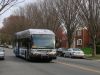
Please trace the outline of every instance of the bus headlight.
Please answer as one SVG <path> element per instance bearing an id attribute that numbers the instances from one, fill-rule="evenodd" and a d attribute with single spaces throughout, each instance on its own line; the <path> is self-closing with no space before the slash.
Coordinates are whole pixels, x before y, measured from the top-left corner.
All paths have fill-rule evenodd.
<path id="1" fill-rule="evenodd" d="M 35 54 L 39 54 L 40 53 L 36 50 L 32 50 L 31 53 Z"/>
<path id="2" fill-rule="evenodd" d="M 51 54 L 55 55 L 56 54 L 56 50 L 53 50 L 47 54 Z"/>

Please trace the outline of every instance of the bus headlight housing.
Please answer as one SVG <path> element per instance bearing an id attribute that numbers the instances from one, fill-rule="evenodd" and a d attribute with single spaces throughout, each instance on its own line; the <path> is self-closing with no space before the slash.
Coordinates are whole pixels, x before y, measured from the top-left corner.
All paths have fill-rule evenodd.
<path id="1" fill-rule="evenodd" d="M 36 50 L 32 50 L 31 53 L 35 54 L 39 54 L 40 53 Z"/>
<path id="2" fill-rule="evenodd" d="M 52 51 L 47 54 L 50 54 L 55 55 L 56 54 L 56 50 L 52 50 Z"/>

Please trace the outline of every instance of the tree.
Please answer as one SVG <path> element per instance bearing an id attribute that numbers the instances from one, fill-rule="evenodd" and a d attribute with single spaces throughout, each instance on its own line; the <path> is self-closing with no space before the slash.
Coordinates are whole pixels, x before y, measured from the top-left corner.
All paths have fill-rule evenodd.
<path id="1" fill-rule="evenodd" d="M 44 28 L 53 30 L 54 32 L 57 28 L 58 26 L 59 28 L 60 22 L 58 20 L 58 15 L 54 6 L 56 4 L 52 3 L 55 1 L 49 0 L 44 0 L 46 1 L 42 0 L 43 1 L 40 0 L 40 2 L 36 3 L 33 4 L 33 3 L 28 4 L 24 7 L 18 11 L 18 9 L 14 15 L 25 16 L 26 19 L 27 17 L 28 21 L 26 22 L 30 23 L 28 25 L 30 26 L 31 25 L 32 28 L 40 28 L 43 29 L 41 28 L 45 29 Z"/>
<path id="2" fill-rule="evenodd" d="M 14 18 L 10 20 L 10 19 L 9 17 L 6 23 L 6 21 L 4 22 L 7 29 L 6 30 L 8 29 L 8 32 L 12 30 L 13 31 L 9 33 L 14 33 L 15 31 L 16 29 L 16 31 L 25 29 L 30 28 L 37 28 L 50 29 L 54 31 L 55 32 L 56 32 L 60 25 L 64 24 L 65 28 L 67 29 L 67 33 L 66 35 L 68 39 L 68 47 L 71 47 L 72 42 L 73 44 L 73 39 L 74 33 L 76 29 L 78 26 L 78 10 L 79 12 L 77 5 L 77 0 L 40 0 L 40 2 L 36 3 L 29 4 L 24 7 L 20 7 L 19 9 L 15 11 L 13 15 L 15 16 Z"/>
<path id="3" fill-rule="evenodd" d="M 61 22 L 59 20 L 58 14 L 56 10 L 56 6 L 54 5 L 56 5 L 56 1 L 52 0 L 45 0 L 41 2 L 43 3 L 40 4 L 40 10 L 42 14 L 42 20 L 43 18 L 42 22 L 43 24 L 41 25 L 45 28 L 53 30 L 55 33 L 61 24 Z"/>
<path id="4" fill-rule="evenodd" d="M 80 2 L 78 3 L 80 10 L 80 16 L 82 20 L 83 20 L 85 24 L 88 29 L 91 40 L 92 45 L 93 47 L 92 56 L 96 56 L 96 46 L 97 36 L 100 31 L 100 0 L 77 0 Z"/>
<path id="5" fill-rule="evenodd" d="M 8 42 L 12 40 L 10 39 L 13 39 L 15 33 L 17 32 L 25 29 L 25 26 L 22 24 L 26 22 L 27 24 L 26 20 L 27 21 L 24 16 L 14 16 L 12 15 L 4 19 L 3 25 L 5 25 L 1 28 L 3 29 L 0 29 L 0 33 L 3 35 L 0 37 L 0 39 L 2 39 L 1 41 L 3 41 L 7 42 L 8 40 Z M 7 36 L 7 37 L 6 38 L 6 36 Z M 2 38 L 2 37 L 3 37 L 4 38 Z"/>
<path id="6" fill-rule="evenodd" d="M 13 35 L 15 32 L 23 30 L 30 28 L 39 28 L 43 29 L 41 28 L 46 29 L 44 28 L 49 29 L 50 29 L 54 31 L 56 31 L 57 27 L 59 27 L 60 23 L 58 20 L 58 15 L 54 6 L 54 4 L 52 0 L 47 0 L 37 3 L 31 3 L 24 6 L 26 7 L 21 7 L 18 9 L 14 11 L 13 15 L 12 15 L 9 17 L 5 19 L 3 23 L 4 23 L 4 28 L 3 26 L 2 31 L 8 34 Z"/>
<path id="7" fill-rule="evenodd" d="M 68 42 L 67 40 L 68 44 L 69 49 L 70 48 L 73 42 L 74 33 L 79 24 L 78 23 L 78 15 L 77 17 L 78 13 L 79 9 L 78 10 L 77 4 L 77 0 L 56 0 L 57 4 L 56 2 L 56 9 L 59 15 L 59 21 L 63 24 L 64 24 L 65 27 L 67 31 L 67 35 L 66 33 L 67 38 Z"/>
<path id="8" fill-rule="evenodd" d="M 1 15 L 15 5 L 24 1 L 24 0 L 19 1 L 19 0 L 0 0 L 0 15 Z M 9 39 L 9 38 L 7 38 L 5 39 L 5 37 L 4 36 L 6 36 L 7 35 L 2 33 L 4 31 L 8 32 L 5 30 L 2 29 L 0 33 L 4 38 L 0 37 L 0 40 L 1 38 L 4 39 L 4 41 L 6 41 L 6 39 Z M 7 28 L 7 27 L 6 27 Z M 5 29 L 5 28 L 4 28 Z M 7 36 L 8 36 L 8 35 Z"/>
<path id="9" fill-rule="evenodd" d="M 13 6 L 24 1 L 24 0 L 19 2 L 18 0 L 0 0 L 0 15 L 1 15 Z"/>
<path id="10" fill-rule="evenodd" d="M 5 19 L 3 23 L 4 25 L 3 29 L 2 27 L 3 32 L 7 34 L 14 35 L 15 32 L 16 34 L 16 32 L 24 30 L 28 28 L 28 27 L 27 23 L 28 25 L 27 20 L 24 16 L 17 16 L 11 15 L 10 17 L 6 18 Z"/>

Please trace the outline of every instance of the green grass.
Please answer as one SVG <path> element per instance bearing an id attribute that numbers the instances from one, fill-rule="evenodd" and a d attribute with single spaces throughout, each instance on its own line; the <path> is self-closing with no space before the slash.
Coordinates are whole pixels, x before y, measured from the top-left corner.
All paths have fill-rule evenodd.
<path id="1" fill-rule="evenodd" d="M 87 59 L 96 60 L 100 60 L 100 55 L 96 55 L 94 58 L 92 55 L 86 55 L 85 58 Z"/>

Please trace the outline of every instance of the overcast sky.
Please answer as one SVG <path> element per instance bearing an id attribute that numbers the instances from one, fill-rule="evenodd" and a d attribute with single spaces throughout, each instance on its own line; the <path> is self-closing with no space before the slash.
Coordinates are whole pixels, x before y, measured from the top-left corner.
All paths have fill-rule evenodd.
<path id="1" fill-rule="evenodd" d="M 3 26 L 2 21 L 3 23 L 3 19 L 11 15 L 13 11 L 14 10 L 21 6 L 23 6 L 27 3 L 34 2 L 38 0 L 26 0 L 22 3 L 18 4 L 11 8 L 3 14 L 1 15 L 0 16 L 0 28 Z M 22 0 L 18 0 L 20 1 Z"/>

